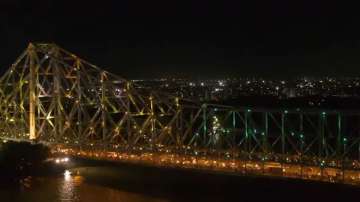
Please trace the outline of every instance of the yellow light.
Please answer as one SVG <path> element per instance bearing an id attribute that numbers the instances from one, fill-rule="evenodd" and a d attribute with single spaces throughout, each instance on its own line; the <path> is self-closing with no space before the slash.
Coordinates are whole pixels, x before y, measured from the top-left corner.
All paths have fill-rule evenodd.
<path id="1" fill-rule="evenodd" d="M 65 180 L 68 181 L 71 179 L 71 172 L 67 170 L 65 170 L 64 175 Z"/>

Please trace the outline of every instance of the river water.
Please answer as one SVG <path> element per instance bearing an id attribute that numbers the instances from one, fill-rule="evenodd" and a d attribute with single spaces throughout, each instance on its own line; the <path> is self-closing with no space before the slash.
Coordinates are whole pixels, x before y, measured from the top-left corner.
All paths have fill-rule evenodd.
<path id="1" fill-rule="evenodd" d="M 117 189 L 85 182 L 85 177 L 79 176 L 63 175 L 65 176 L 34 178 L 18 185 L 19 186 L 1 186 L 0 189 L 1 202 L 144 202 L 165 202 L 166 200 L 135 193 L 128 192 Z"/>
<path id="2" fill-rule="evenodd" d="M 337 201 L 344 201 L 345 196 L 353 200 L 357 198 L 360 192 L 360 188 L 356 187 L 314 182 L 251 177 L 244 177 L 238 176 L 209 174 L 201 172 L 188 172 L 177 170 L 170 170 L 145 167 L 143 168 L 135 166 L 126 167 L 124 164 L 122 167 L 106 168 L 108 167 L 94 168 L 80 168 L 72 171 L 73 175 L 66 173 L 54 176 L 40 177 L 34 177 L 16 185 L 10 185 L 0 181 L 0 202 L 165 202 L 172 201 L 177 202 L 204 201 L 209 202 L 232 201 L 268 201 L 274 199 L 278 201 L 289 201 L 287 197 L 278 197 L 286 195 L 295 197 L 291 197 L 291 201 L 312 201 L 314 196 L 321 196 L 323 200 L 329 199 Z"/>

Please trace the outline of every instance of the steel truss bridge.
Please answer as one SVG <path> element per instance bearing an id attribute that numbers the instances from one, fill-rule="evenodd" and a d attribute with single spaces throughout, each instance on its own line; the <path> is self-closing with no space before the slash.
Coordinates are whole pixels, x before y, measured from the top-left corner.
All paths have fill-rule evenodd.
<path id="1" fill-rule="evenodd" d="M 8 140 L 40 142 L 48 145 L 56 152 L 90 158 L 141 163 L 161 166 L 211 170 L 234 173 L 267 175 L 356 184 L 360 184 L 360 111 L 288 109 L 269 109 L 243 108 L 195 102 L 146 88 L 104 70 L 53 44 L 30 44 L 27 48 L 0 79 L 0 136 L 4 141 Z"/>

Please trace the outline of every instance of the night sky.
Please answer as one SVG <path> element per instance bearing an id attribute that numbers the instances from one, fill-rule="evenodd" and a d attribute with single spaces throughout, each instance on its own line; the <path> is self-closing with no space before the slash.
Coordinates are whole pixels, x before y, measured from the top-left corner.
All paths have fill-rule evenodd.
<path id="1" fill-rule="evenodd" d="M 188 3 L 181 1 L 141 1 L 137 0 L 99 1 L 58 1 L 54 2 L 39 0 L 32 1 L 2 0 L 0 4 L 0 64 L 2 72 L 10 65 L 30 41 L 39 42 L 53 42 L 89 61 L 126 78 L 148 78 L 169 76 L 199 78 L 217 78 L 226 76 L 237 77 L 251 76 L 274 77 L 301 76 L 325 76 L 329 75 L 346 76 L 360 76 L 360 23 L 355 6 L 344 5 L 331 1 L 299 1 L 299 5 L 292 1 L 220 1 L 214 4 L 204 0 L 199 0 Z"/>

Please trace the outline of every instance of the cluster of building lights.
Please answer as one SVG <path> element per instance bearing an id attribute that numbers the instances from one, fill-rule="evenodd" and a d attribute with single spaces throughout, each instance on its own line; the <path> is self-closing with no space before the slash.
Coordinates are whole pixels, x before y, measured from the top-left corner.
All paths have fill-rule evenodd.
<path id="1" fill-rule="evenodd" d="M 152 86 L 160 89 L 163 91 L 169 91 L 187 98 L 200 99 L 212 99 L 216 97 L 219 99 L 232 97 L 233 99 L 239 96 L 246 96 L 261 95 L 276 96 L 280 98 L 293 97 L 303 97 L 316 95 L 325 96 L 360 96 L 360 78 L 333 78 L 329 77 L 323 78 L 305 78 L 289 80 L 275 80 L 260 78 L 216 79 L 212 80 L 198 80 L 176 79 L 144 80 L 136 80 L 135 83 L 139 83 L 145 86 Z"/>

